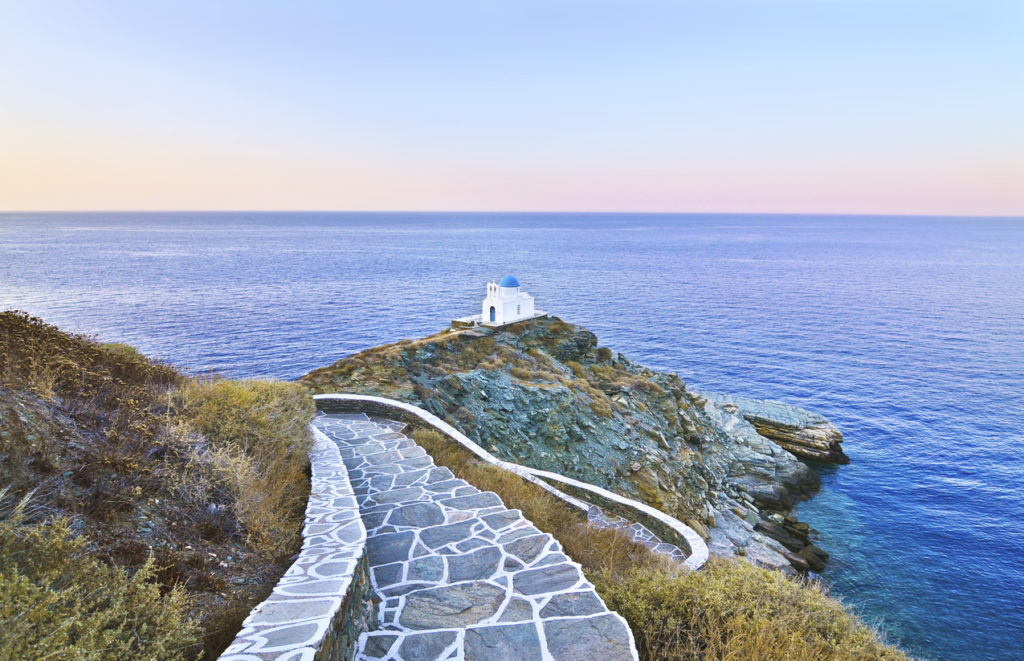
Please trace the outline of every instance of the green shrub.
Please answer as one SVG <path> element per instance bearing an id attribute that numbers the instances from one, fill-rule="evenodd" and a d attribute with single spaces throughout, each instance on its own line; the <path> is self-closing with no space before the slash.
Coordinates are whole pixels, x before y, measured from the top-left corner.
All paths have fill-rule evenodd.
<path id="1" fill-rule="evenodd" d="M 198 623 L 189 616 L 189 601 L 184 590 L 176 586 L 163 593 L 154 578 L 154 566 L 151 559 L 134 573 L 104 564 L 88 555 L 86 538 L 73 536 L 66 518 L 38 524 L 26 524 L 17 514 L 0 522 L 0 623 L 0 659 L 37 659 L 48 658 L 76 660 L 153 659 L 167 661 L 197 657 L 200 633 Z"/>
<path id="2" fill-rule="evenodd" d="M 151 362 L 147 357 L 142 354 L 135 348 L 130 345 L 123 343 L 101 343 L 99 347 L 113 356 L 122 361 L 142 363 L 147 363 Z"/>

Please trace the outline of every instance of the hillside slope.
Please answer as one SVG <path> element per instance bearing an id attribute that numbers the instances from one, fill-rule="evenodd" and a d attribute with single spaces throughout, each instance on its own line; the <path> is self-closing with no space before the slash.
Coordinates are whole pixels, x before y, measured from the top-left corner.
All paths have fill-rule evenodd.
<path id="1" fill-rule="evenodd" d="M 34 613 L 33 625 L 0 630 L 0 658 L 25 658 L 21 651 L 45 649 L 62 658 L 194 658 L 201 649 L 211 659 L 233 638 L 245 614 L 269 592 L 299 545 L 303 509 L 309 488 L 306 471 L 312 401 L 296 384 L 191 379 L 122 345 L 105 345 L 65 332 L 24 314 L 4 312 L 0 314 L 0 571 L 0 602 L 17 612 Z M 149 619 L 149 613 L 165 613 L 164 620 Z M 88 593 L 75 592 L 89 584 Z"/>

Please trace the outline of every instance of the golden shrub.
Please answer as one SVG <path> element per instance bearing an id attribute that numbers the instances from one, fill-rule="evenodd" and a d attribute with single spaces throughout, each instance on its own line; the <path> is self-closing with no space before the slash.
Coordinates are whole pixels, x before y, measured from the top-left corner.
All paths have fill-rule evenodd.
<path id="1" fill-rule="evenodd" d="M 603 397 L 596 397 L 591 401 L 590 406 L 593 412 L 601 416 L 609 419 L 613 417 L 612 409 Z"/>
<path id="2" fill-rule="evenodd" d="M 767 661 L 849 661 L 869 659 L 907 659 L 902 652 L 881 642 L 877 633 L 862 623 L 816 583 L 791 579 L 778 572 L 759 568 L 742 561 L 713 558 L 702 571 L 669 573 L 655 569 L 636 569 L 618 574 L 607 570 L 588 574 L 609 607 L 626 617 L 634 633 L 644 659 L 697 659 L 705 661 L 756 659 Z"/>
<path id="3" fill-rule="evenodd" d="M 579 362 L 570 360 L 564 364 L 569 367 L 577 378 L 584 379 L 588 376 L 586 370 Z"/>
<path id="4" fill-rule="evenodd" d="M 516 367 L 512 367 L 509 371 L 512 376 L 521 380 L 529 380 L 537 378 L 539 374 L 533 370 Z"/>

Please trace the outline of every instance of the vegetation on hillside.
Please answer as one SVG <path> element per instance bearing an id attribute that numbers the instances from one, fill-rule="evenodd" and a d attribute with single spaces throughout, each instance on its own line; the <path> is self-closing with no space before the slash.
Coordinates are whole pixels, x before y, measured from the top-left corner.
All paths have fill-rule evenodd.
<path id="1" fill-rule="evenodd" d="M 906 660 L 902 651 L 884 644 L 878 634 L 831 597 L 819 583 L 789 577 L 736 560 L 713 559 L 702 571 L 685 571 L 616 530 L 590 528 L 583 514 L 539 487 L 514 474 L 482 462 L 474 454 L 432 429 L 414 428 L 411 436 L 441 464 L 480 489 L 497 493 L 508 507 L 518 508 L 536 527 L 558 539 L 570 557 L 580 563 L 608 606 L 625 617 L 633 631 L 642 658 L 651 661 L 733 661 L 757 659 L 763 661 L 848 661 L 872 659 Z"/>
<path id="2" fill-rule="evenodd" d="M 32 525 L 26 525 L 24 511 L 29 499 L 23 499 L 8 517 L 0 521 L 0 601 L 0 654 L 6 659 L 28 659 L 49 657 L 82 660 L 119 659 L 180 659 L 187 645 L 200 636 L 199 624 L 190 614 L 187 593 L 179 584 L 162 591 L 153 561 L 149 560 L 134 572 L 102 562 L 89 552 L 86 538 L 73 533 L 67 518 L 58 518 Z"/>
<path id="3" fill-rule="evenodd" d="M 16 659 L 51 654 L 56 658 L 213 658 L 232 640 L 247 612 L 267 595 L 299 547 L 304 505 L 308 494 L 308 422 L 315 408 L 303 388 L 287 383 L 190 378 L 121 344 L 108 345 L 67 333 L 23 313 L 4 312 L 0 314 L 0 620 L 19 623 L 0 633 L 0 657 Z"/>

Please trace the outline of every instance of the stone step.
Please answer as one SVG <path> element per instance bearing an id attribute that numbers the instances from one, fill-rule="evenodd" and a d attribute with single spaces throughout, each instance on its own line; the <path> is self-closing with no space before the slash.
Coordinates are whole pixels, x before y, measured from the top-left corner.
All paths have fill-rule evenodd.
<path id="1" fill-rule="evenodd" d="M 416 661 L 434 659 L 499 660 L 503 659 L 602 660 L 637 659 L 632 635 L 622 617 L 608 610 L 577 564 L 566 556 L 557 540 L 537 529 L 516 510 L 507 509 L 495 493 L 481 492 L 434 462 L 426 452 L 401 432 L 405 424 L 358 414 L 319 415 L 314 423 L 337 444 L 349 474 L 366 530 L 372 586 L 379 601 L 376 629 L 361 636 L 357 660 Z"/>

